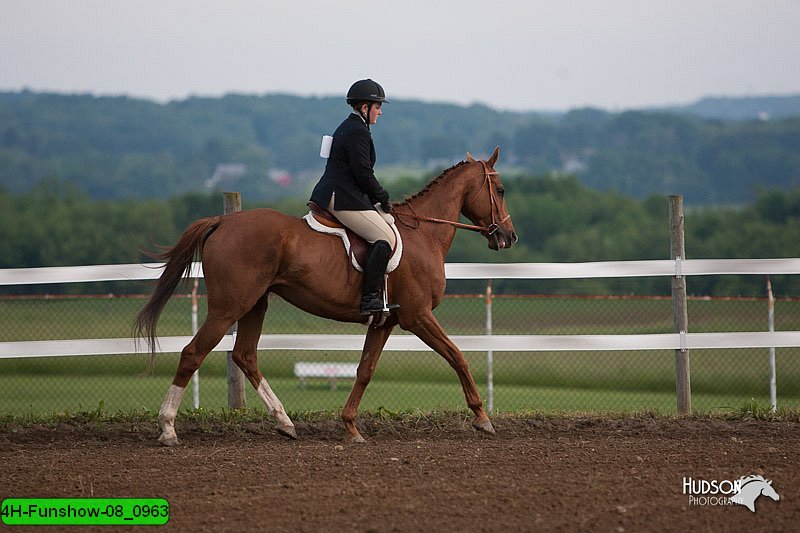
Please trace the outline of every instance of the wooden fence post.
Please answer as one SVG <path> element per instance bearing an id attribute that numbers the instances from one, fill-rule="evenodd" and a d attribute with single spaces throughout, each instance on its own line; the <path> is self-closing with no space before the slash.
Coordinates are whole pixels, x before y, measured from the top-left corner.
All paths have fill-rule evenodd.
<path id="1" fill-rule="evenodd" d="M 674 324 L 675 332 L 683 337 L 688 330 L 688 321 L 686 280 L 680 270 L 680 262 L 685 259 L 683 196 L 669 196 L 669 202 L 671 259 L 676 262 L 676 272 L 672 279 L 672 297 Z M 680 348 L 675 351 L 677 412 L 681 415 L 687 415 L 691 413 L 691 395 L 689 353 L 682 339 Z"/>
<path id="2" fill-rule="evenodd" d="M 234 363 L 231 350 L 227 354 L 227 371 L 228 393 L 228 407 L 232 409 L 239 409 L 244 408 L 246 403 L 245 388 L 245 376 L 239 367 Z M 241 211 L 241 194 L 238 192 L 223 192 L 225 214 Z M 235 335 L 237 331 L 237 324 L 234 324 L 227 333 Z"/>

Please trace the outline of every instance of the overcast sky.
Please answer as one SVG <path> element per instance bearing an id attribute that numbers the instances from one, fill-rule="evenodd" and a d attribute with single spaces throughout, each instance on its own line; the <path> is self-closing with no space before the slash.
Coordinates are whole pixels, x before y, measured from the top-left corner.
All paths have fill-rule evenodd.
<path id="1" fill-rule="evenodd" d="M 0 0 L 0 89 L 123 94 L 165 101 L 195 95 L 219 96 L 229 92 L 256 94 L 283 92 L 301 95 L 342 95 L 354 80 L 370 76 L 384 85 L 389 97 L 465 104 L 482 103 L 498 109 L 527 110 L 561 110 L 588 105 L 613 110 L 692 102 L 704 96 L 738 96 L 800 93 L 800 0 L 552 0 L 505 1 L 451 0 L 338 1 L 140 0 Z"/>

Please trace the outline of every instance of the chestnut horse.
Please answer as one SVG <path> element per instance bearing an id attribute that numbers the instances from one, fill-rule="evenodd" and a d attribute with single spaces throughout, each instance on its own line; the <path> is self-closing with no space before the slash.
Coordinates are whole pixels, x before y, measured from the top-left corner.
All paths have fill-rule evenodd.
<path id="1" fill-rule="evenodd" d="M 257 365 L 257 348 L 270 293 L 275 293 L 295 306 L 314 315 L 343 322 L 364 322 L 358 304 L 361 294 L 361 274 L 353 270 L 339 237 L 313 231 L 303 219 L 268 209 L 257 209 L 197 220 L 188 227 L 174 247 L 156 256 L 167 263 L 150 299 L 135 320 L 134 331 L 149 342 L 151 362 L 155 354 L 156 326 L 162 310 L 198 253 L 201 258 L 207 291 L 208 317 L 188 345 L 182 350 L 179 365 L 159 412 L 160 442 L 166 445 L 179 444 L 173 424 L 187 384 L 208 353 L 218 344 L 232 325 L 239 323 L 232 356 L 278 423 L 277 432 L 296 439 L 295 427 Z M 404 245 L 402 261 L 388 277 L 389 300 L 401 306 L 391 312 L 383 324 L 368 328 L 355 382 L 341 415 L 350 442 L 364 442 L 355 424 L 359 404 L 387 340 L 396 325 L 411 332 L 447 360 L 459 377 L 468 406 L 475 414 L 472 424 L 479 431 L 494 433 L 465 358 L 444 331 L 432 313 L 445 294 L 445 258 L 458 226 L 481 232 L 492 250 L 508 248 L 517 240 L 506 206 L 503 186 L 494 167 L 500 151 L 497 147 L 488 161 L 475 161 L 471 156 L 442 173 L 418 193 L 392 207 Z M 460 213 L 472 221 L 474 225 L 458 223 Z"/>

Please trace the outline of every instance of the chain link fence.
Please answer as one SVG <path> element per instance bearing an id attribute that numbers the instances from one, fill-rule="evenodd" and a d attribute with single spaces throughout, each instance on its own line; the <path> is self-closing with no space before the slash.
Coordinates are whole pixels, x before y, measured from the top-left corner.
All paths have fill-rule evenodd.
<path id="1" fill-rule="evenodd" d="M 494 352 L 492 358 L 494 412 L 551 411 L 578 412 L 613 412 L 650 411 L 674 414 L 676 408 L 674 350 L 663 351 L 523 352 Z M 147 355 L 83 356 L 0 360 L 0 414 L 26 415 L 99 410 L 111 411 L 157 410 L 177 368 L 179 354 L 159 354 L 154 373 L 145 373 Z M 592 294 L 590 285 L 583 295 L 536 295 L 527 281 L 524 294 L 509 283 L 491 301 L 491 327 L 494 335 L 514 334 L 585 335 L 670 333 L 674 330 L 670 297 L 626 295 L 622 285 L 614 296 Z M 75 339 L 130 337 L 132 321 L 148 296 L 112 295 L 0 296 L 0 341 Z M 365 410 L 422 411 L 465 409 L 465 400 L 454 371 L 435 352 L 388 352 L 384 353 L 360 407 Z M 769 349 L 718 349 L 690 351 L 693 410 L 700 412 L 738 410 L 753 402 L 769 407 Z M 289 412 L 298 412 L 342 409 L 353 380 L 310 379 L 303 383 L 293 374 L 296 362 L 359 362 L 359 351 L 259 351 L 260 368 Z M 688 305 L 690 332 L 766 331 L 768 326 L 767 298 L 690 298 Z M 305 314 L 276 297 L 271 297 L 263 333 L 364 334 L 365 326 L 333 322 Z M 486 333 L 487 300 L 485 294 L 448 294 L 435 314 L 450 335 L 480 335 Z M 206 410 L 227 407 L 226 354 L 214 351 L 199 370 L 199 405 Z M 800 349 L 780 348 L 776 353 L 778 406 L 800 408 Z M 192 334 L 192 300 L 188 294 L 176 294 L 165 309 L 159 324 L 159 336 Z M 781 297 L 775 302 L 775 331 L 800 331 L 800 298 Z M 465 353 L 483 398 L 487 393 L 487 353 Z M 261 408 L 260 400 L 248 386 L 247 406 Z M 193 384 L 184 397 L 182 408 L 193 408 Z M 205 300 L 200 294 L 198 310 L 200 324 L 205 315 Z M 397 327 L 394 334 L 407 334 Z"/>

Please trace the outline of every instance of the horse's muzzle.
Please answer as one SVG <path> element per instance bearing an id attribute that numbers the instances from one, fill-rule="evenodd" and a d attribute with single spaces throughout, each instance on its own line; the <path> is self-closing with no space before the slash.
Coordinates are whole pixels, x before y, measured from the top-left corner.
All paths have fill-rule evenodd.
<path id="1" fill-rule="evenodd" d="M 494 230 L 487 235 L 489 248 L 496 251 L 509 248 L 518 241 L 518 235 L 513 231 L 510 232 L 495 226 Z"/>

